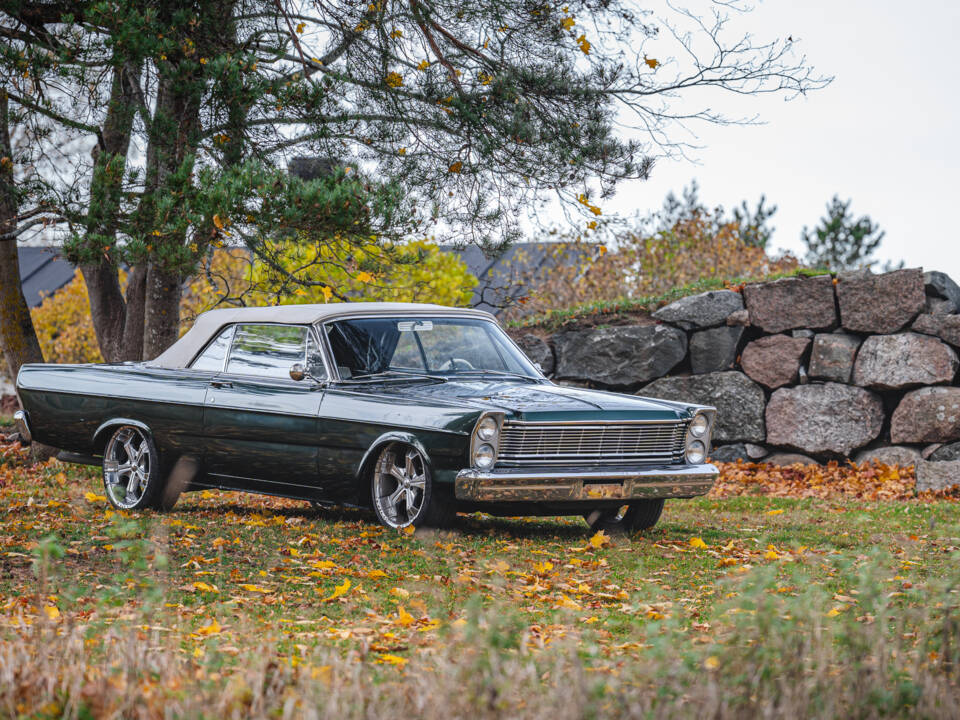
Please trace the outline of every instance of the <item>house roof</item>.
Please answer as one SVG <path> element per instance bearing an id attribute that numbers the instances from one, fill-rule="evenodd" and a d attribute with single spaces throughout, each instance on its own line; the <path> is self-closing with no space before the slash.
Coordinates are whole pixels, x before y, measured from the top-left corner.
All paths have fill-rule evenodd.
<path id="1" fill-rule="evenodd" d="M 356 303 L 303 304 L 258 307 L 226 308 L 212 310 L 199 315 L 191 329 L 161 355 L 145 364 L 149 366 L 174 369 L 187 367 L 201 350 L 226 326 L 233 323 L 273 323 L 310 324 L 340 317 L 387 315 L 409 316 L 454 313 L 459 315 L 492 319 L 490 314 L 482 311 L 429 304 L 411 303 L 360 302 Z"/>
<path id="2" fill-rule="evenodd" d="M 46 247 L 20 247 L 18 253 L 21 284 L 28 307 L 38 307 L 45 297 L 51 295 L 73 279 L 76 269 L 60 255 L 58 248 Z"/>

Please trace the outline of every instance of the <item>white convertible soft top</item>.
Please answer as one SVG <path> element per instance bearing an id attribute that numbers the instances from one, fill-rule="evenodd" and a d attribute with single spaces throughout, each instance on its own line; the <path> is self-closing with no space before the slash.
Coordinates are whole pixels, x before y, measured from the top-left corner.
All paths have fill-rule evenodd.
<path id="1" fill-rule="evenodd" d="M 199 315 L 192 328 L 162 354 L 145 365 L 152 367 L 174 369 L 187 367 L 212 338 L 219 334 L 222 328 L 233 323 L 271 323 L 312 324 L 337 317 L 364 315 L 389 315 L 456 314 L 493 320 L 493 315 L 479 310 L 448 307 L 434 304 L 371 302 L 354 303 L 304 304 L 261 307 L 244 307 L 215 309 Z"/>

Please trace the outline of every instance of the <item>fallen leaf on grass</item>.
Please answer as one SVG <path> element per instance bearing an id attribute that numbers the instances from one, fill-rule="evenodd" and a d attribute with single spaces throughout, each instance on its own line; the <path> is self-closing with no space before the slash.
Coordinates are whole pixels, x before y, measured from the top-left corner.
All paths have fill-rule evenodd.
<path id="1" fill-rule="evenodd" d="M 323 599 L 323 602 L 328 602 L 343 596 L 348 592 L 351 586 L 351 582 L 349 579 L 345 579 L 341 585 L 336 586 L 333 592 L 328 596 Z"/>
<path id="2" fill-rule="evenodd" d="M 214 619 L 208 624 L 198 629 L 194 634 L 200 636 L 208 636 L 220 634 L 222 632 L 222 628 L 216 619 Z"/>
<path id="3" fill-rule="evenodd" d="M 98 495 L 92 492 L 88 491 L 83 494 L 87 502 L 91 503 L 106 502 L 107 498 L 102 495 Z"/>
<path id="4" fill-rule="evenodd" d="M 709 546 L 699 537 L 692 537 L 689 541 L 690 546 L 697 549 L 707 549 Z"/>
<path id="5" fill-rule="evenodd" d="M 273 591 L 257 585 L 251 584 L 241 584 L 240 588 L 249 592 L 268 594 Z"/>

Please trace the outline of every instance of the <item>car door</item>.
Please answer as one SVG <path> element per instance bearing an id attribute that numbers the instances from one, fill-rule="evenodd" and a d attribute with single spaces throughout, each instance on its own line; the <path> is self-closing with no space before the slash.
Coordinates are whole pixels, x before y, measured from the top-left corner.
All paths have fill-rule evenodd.
<path id="1" fill-rule="evenodd" d="M 237 324 L 235 328 L 223 371 L 212 379 L 205 398 L 203 423 L 205 452 L 204 467 L 208 482 L 217 486 L 289 495 L 312 497 L 316 495 L 318 459 L 317 426 L 325 376 L 323 365 L 315 362 L 317 348 L 312 329 L 306 326 L 274 324 Z M 298 382 L 290 378 L 290 369 L 295 363 L 309 367 L 312 376 Z"/>

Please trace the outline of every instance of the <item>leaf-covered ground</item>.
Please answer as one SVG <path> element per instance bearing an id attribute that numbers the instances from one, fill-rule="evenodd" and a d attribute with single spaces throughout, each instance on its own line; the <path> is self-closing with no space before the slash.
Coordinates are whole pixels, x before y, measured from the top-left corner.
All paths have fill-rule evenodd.
<path id="1" fill-rule="evenodd" d="M 427 665 L 471 628 L 486 627 L 485 641 L 525 653 L 572 647 L 589 672 L 616 676 L 674 632 L 689 649 L 723 647 L 731 627 L 731 608 L 755 591 L 800 606 L 825 622 L 871 623 L 878 606 L 922 608 L 954 578 L 960 557 L 960 506 L 949 495 L 914 497 L 912 474 L 891 468 L 770 469 L 762 466 L 728 465 L 714 493 L 706 498 L 668 502 L 659 526 L 633 538 L 592 534 L 580 518 L 504 519 L 462 515 L 455 530 L 396 533 L 377 526 L 370 515 L 346 510 L 315 511 L 306 503 L 226 492 L 189 493 L 170 514 L 116 512 L 106 503 L 97 471 L 59 464 L 25 465 L 22 454 L 10 445 L 0 448 L 0 644 L 25 648 L 40 628 L 61 638 L 80 631 L 86 639 L 129 634 L 151 647 L 175 653 L 216 684 L 261 653 L 282 667 L 328 668 L 338 658 L 377 677 Z M 491 617 L 510 618 L 502 639 L 489 626 Z M 871 572 L 869 607 L 864 607 L 863 572 Z M 95 646 L 85 672 L 101 672 Z M 26 692 L 17 713 L 35 712 Z M 710 671 L 720 654 L 698 659 Z M 763 578 L 763 591 L 747 590 Z"/>

